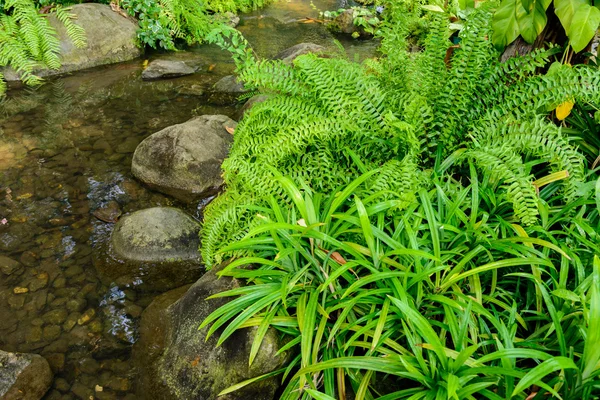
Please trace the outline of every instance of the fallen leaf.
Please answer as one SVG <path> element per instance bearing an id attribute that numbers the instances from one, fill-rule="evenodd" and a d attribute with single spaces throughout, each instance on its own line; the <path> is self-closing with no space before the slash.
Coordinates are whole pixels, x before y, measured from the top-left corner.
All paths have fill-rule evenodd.
<path id="1" fill-rule="evenodd" d="M 226 131 L 232 135 L 234 134 L 235 130 L 236 129 L 231 127 L 225 126 Z"/>
<path id="2" fill-rule="evenodd" d="M 214 70 L 216 66 L 216 64 L 211 64 L 210 66 L 209 64 L 208 71 L 209 72 L 210 72 Z"/>
<path id="3" fill-rule="evenodd" d="M 568 117 L 569 116 L 574 105 L 574 101 L 566 101 L 558 106 L 556 109 L 556 116 L 558 120 L 562 121 Z"/>
<path id="4" fill-rule="evenodd" d="M 146 59 L 146 60 L 143 61 L 142 67 L 145 69 L 147 68 L 149 62 L 150 61 Z"/>
<path id="5" fill-rule="evenodd" d="M 343 265 L 347 263 L 347 261 L 343 258 L 339 252 L 334 252 L 331 254 L 331 258 L 341 265 Z"/>
<path id="6" fill-rule="evenodd" d="M 191 366 L 194 367 L 199 363 L 200 358 L 199 356 L 197 357 L 191 362 Z"/>

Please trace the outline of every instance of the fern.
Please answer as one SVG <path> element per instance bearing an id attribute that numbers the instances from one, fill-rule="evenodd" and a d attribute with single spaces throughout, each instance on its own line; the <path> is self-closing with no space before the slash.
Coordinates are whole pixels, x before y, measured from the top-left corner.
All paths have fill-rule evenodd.
<path id="1" fill-rule="evenodd" d="M 579 186 L 585 179 L 584 159 L 548 116 L 548 111 L 567 100 L 600 102 L 600 73 L 588 66 L 554 69 L 544 76 L 535 73 L 546 65 L 555 49 L 542 50 L 500 64 L 498 53 L 489 40 L 492 4 L 484 4 L 471 14 L 455 46 L 448 40 L 449 24 L 446 15 L 432 16 L 424 51 L 417 54 L 398 50 L 394 45 L 405 45 L 408 29 L 395 27 L 396 21 L 390 21 L 381 29 L 393 35 L 383 41 L 382 49 L 389 57 L 361 65 L 342 58 L 323 58 L 310 54 L 298 57 L 292 67 L 277 61 L 258 60 L 240 34 L 228 28 L 210 33 L 210 40 L 233 53 L 240 77 L 248 87 L 270 95 L 266 101 L 253 107 L 236 128 L 235 140 L 228 159 L 223 163 L 224 177 L 228 190 L 206 209 L 203 237 L 203 257 L 208 266 L 213 264 L 219 249 L 243 237 L 274 197 L 279 204 L 290 204 L 291 200 L 274 178 L 278 174 L 290 176 L 311 192 L 332 193 L 366 172 L 378 169 L 378 174 L 359 191 L 361 196 L 377 195 L 400 200 L 399 207 L 406 207 L 416 200 L 415 194 L 422 188 L 430 188 L 433 180 L 427 178 L 431 167 L 444 171 L 458 159 L 450 173 L 460 172 L 460 160 L 468 160 L 486 172 L 490 183 L 501 187 L 503 195 L 513 207 L 515 221 L 530 226 L 538 219 L 539 194 L 533 180 L 549 173 L 567 171 L 568 178 L 562 181 L 564 201 L 577 199 Z"/>
<path id="2" fill-rule="evenodd" d="M 56 32 L 49 23 L 45 15 L 38 14 L 36 7 L 31 0 L 7 0 L 4 5 L 4 14 L 0 14 L 0 44 L 0 66 L 9 66 L 19 73 L 21 80 L 28 85 L 33 86 L 41 84 L 41 78 L 35 75 L 34 70 L 43 68 L 58 69 L 62 66 L 59 58 L 60 50 L 60 43 Z M 65 27 L 68 35 L 76 47 L 82 47 L 86 46 L 85 34 L 82 28 L 73 22 L 74 17 L 67 9 L 57 5 L 54 9 L 57 18 Z M 4 75 L 0 74 L 0 96 L 6 92 L 6 85 L 3 80 Z"/>

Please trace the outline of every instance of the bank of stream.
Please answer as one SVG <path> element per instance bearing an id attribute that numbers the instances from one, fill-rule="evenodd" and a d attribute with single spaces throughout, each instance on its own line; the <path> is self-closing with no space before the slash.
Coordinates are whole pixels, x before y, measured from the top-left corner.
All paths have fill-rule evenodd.
<path id="1" fill-rule="evenodd" d="M 193 59 L 201 64 L 200 72 L 183 78 L 147 82 L 140 79 L 145 59 L 83 71 L 49 81 L 42 88 L 11 90 L 0 111 L 0 258 L 15 260 L 0 271 L 0 350 L 41 354 L 48 360 L 56 378 L 45 399 L 135 399 L 135 372 L 129 360 L 132 346 L 137 339 L 137 325 L 142 312 L 158 293 L 139 290 L 134 286 L 120 286 L 98 275 L 92 260 L 106 256 L 101 253 L 114 225 L 97 217 L 107 211 L 123 215 L 149 207 L 176 206 L 201 221 L 204 203 L 186 204 L 145 187 L 131 175 L 132 155 L 138 144 L 148 136 L 168 126 L 184 122 L 196 115 L 220 114 L 235 118 L 242 104 L 223 102 L 210 91 L 214 82 L 235 70 L 229 55 L 211 46 L 200 46 L 178 54 L 151 53 L 145 57 L 149 60 L 166 57 Z M 319 23 L 306 23 L 305 17 L 318 17 L 318 11 L 348 6 L 343 0 L 322 0 L 318 1 L 283 0 L 269 7 L 243 16 L 239 27 L 260 57 L 270 57 L 295 44 L 307 42 L 333 47 L 333 36 Z M 376 42 L 339 38 L 350 58 L 363 59 L 375 54 Z"/>

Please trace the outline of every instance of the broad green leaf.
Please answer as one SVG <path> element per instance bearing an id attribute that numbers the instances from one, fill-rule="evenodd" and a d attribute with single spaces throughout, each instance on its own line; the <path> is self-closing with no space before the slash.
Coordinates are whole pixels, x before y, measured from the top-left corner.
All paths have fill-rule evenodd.
<path id="1" fill-rule="evenodd" d="M 519 23 L 517 19 L 517 7 L 521 5 L 521 0 L 503 0 L 493 17 L 492 24 L 493 33 L 492 38 L 492 42 L 498 49 L 502 49 L 515 40 L 519 36 L 520 32 Z"/>
<path id="2" fill-rule="evenodd" d="M 574 302 L 578 302 L 582 300 L 573 292 L 569 290 L 565 289 L 557 289 L 553 291 L 552 290 L 551 294 L 562 299 Z"/>
<path id="3" fill-rule="evenodd" d="M 571 26 L 573 17 L 578 8 L 585 5 L 590 3 L 585 0 L 554 0 L 554 4 L 555 12 L 568 36 Z"/>
<path id="4" fill-rule="evenodd" d="M 533 43 L 546 26 L 547 20 L 546 11 L 552 0 L 529 0 L 517 5 L 517 18 L 521 35 L 528 43 Z"/>
<path id="5" fill-rule="evenodd" d="M 239 383 L 231 386 L 225 389 L 218 394 L 219 397 L 233 392 L 243 387 L 253 383 L 259 381 L 284 373 L 285 369 L 281 369 L 263 375 L 246 380 Z"/>
<path id="6" fill-rule="evenodd" d="M 555 357 L 545 361 L 528 372 L 519 382 L 512 393 L 511 397 L 514 397 L 519 394 L 532 385 L 542 386 L 543 382 L 542 379 L 555 371 L 567 369 L 577 369 L 577 367 L 573 361 L 569 358 L 563 357 Z M 555 391 L 551 389 L 551 393 L 557 397 L 562 398 Z"/>
<path id="7" fill-rule="evenodd" d="M 587 4 L 584 4 L 577 7 L 577 10 L 573 16 L 571 26 L 568 34 L 572 47 L 575 52 L 580 52 L 587 46 L 594 36 L 600 24 L 600 9 Z"/>
<path id="8" fill-rule="evenodd" d="M 336 400 L 335 398 L 323 393 L 316 390 L 310 389 L 305 389 L 306 393 L 308 393 L 313 399 L 318 400 Z"/>

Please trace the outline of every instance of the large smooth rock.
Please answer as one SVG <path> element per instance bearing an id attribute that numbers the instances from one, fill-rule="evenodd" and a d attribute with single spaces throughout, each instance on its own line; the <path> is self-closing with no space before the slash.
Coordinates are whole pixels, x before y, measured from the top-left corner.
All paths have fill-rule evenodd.
<path id="1" fill-rule="evenodd" d="M 239 382 L 279 369 L 285 363 L 285 355 L 276 355 L 281 344 L 275 329 L 269 329 L 252 367 L 247 365 L 255 330 L 249 329 L 238 330 L 221 346 L 217 348 L 218 333 L 205 340 L 207 329 L 198 330 L 199 325 L 212 311 L 229 301 L 223 298 L 206 300 L 211 295 L 240 286 L 237 280 L 224 277 L 218 280 L 214 269 L 207 273 L 188 289 L 180 288 L 157 297 L 143 313 L 140 328 L 140 340 L 134 345 L 133 358 L 138 374 L 138 398 L 158 400 L 166 399 L 215 400 L 220 391 Z M 279 377 L 251 384 L 229 395 L 221 396 L 218 400 L 272 400 L 279 384 Z"/>
<path id="2" fill-rule="evenodd" d="M 70 12 L 76 16 L 75 23 L 84 28 L 87 39 L 87 48 L 76 48 L 67 34 L 65 28 L 52 13 L 49 17 L 50 24 L 56 29 L 60 40 L 62 68 L 56 70 L 44 69 L 35 72 L 40 76 L 50 76 L 107 64 L 122 62 L 136 58 L 142 54 L 142 50 L 136 45 L 138 25 L 134 20 L 125 17 L 114 11 L 107 5 L 87 3 L 73 5 Z M 19 80 L 19 75 L 9 69 L 5 73 L 5 79 L 9 81 Z"/>
<path id="3" fill-rule="evenodd" d="M 142 79 L 146 80 L 150 80 L 172 78 L 194 74 L 197 70 L 183 61 L 173 60 L 165 60 L 159 59 L 151 62 L 142 73 Z"/>
<path id="4" fill-rule="evenodd" d="M 228 152 L 234 136 L 226 130 L 235 128 L 237 123 L 225 115 L 213 115 L 196 117 L 184 123 L 168 127 L 150 136 L 140 143 L 135 151 L 132 162 L 132 172 L 140 180 L 150 187 L 184 201 L 193 201 L 208 197 L 215 194 L 223 184 L 221 176 L 221 164 Z"/>
<path id="5" fill-rule="evenodd" d="M 199 249 L 199 240 L 200 224 L 190 216 L 179 209 L 168 207 L 156 207 L 138 211 L 121 218 L 115 226 L 108 244 L 108 249 L 103 249 L 95 254 L 94 259 L 95 266 L 104 279 L 122 285 L 134 285 L 145 290 L 165 291 L 195 281 L 203 271 Z"/>
<path id="6" fill-rule="evenodd" d="M 310 53 L 315 53 L 320 54 L 324 53 L 326 49 L 322 46 L 312 43 L 301 43 L 284 50 L 276 55 L 275 58 L 281 60 L 286 64 L 291 65 L 298 56 Z"/>
<path id="7" fill-rule="evenodd" d="M 43 357 L 33 354 L 4 352 L 0 350 L 0 399 L 5 400 L 39 400 L 47 392 L 51 385 L 53 377 L 49 364 Z"/>

